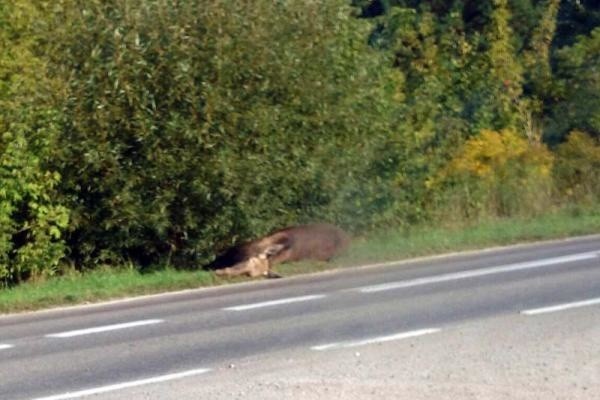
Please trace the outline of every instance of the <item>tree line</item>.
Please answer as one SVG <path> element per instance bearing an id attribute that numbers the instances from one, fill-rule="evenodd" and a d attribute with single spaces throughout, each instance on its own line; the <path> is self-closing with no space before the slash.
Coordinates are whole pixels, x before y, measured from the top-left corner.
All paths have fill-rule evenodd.
<path id="1" fill-rule="evenodd" d="M 0 4 L 0 281 L 7 285 L 60 273 L 64 266 L 81 270 L 130 262 L 141 268 L 159 264 L 190 268 L 210 261 L 215 253 L 238 241 L 287 225 L 311 221 L 330 221 L 354 232 L 427 223 L 451 223 L 517 215 L 530 216 L 568 205 L 595 205 L 600 195 L 600 7 L 593 0 L 354 0 L 306 1 L 284 0 L 225 1 L 221 0 L 16 0 Z"/>

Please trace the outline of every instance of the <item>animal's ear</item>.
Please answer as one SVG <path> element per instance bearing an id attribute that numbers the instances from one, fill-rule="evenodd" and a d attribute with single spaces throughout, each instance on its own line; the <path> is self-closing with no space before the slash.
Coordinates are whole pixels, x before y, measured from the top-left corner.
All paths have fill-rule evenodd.
<path id="1" fill-rule="evenodd" d="M 263 254 L 264 254 L 268 257 L 274 256 L 275 255 L 279 253 L 284 249 L 287 247 L 283 244 L 275 244 L 268 246 L 265 250 Z"/>

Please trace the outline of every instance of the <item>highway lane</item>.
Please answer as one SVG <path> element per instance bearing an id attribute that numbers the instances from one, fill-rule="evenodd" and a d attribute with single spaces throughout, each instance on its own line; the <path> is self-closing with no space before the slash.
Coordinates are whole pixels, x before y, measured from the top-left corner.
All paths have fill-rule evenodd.
<path id="1" fill-rule="evenodd" d="M 526 317 L 521 314 L 504 314 L 448 326 L 438 333 L 346 348 L 332 348 L 326 351 L 308 351 L 305 347 L 238 359 L 233 366 L 223 366 L 202 377 L 195 376 L 147 386 L 140 386 L 103 394 L 93 399 L 102 400 L 126 400 L 133 399 L 156 400 L 170 399 L 185 400 L 209 399 L 214 400 L 310 400 L 333 399 L 356 400 L 395 400 L 399 399 L 422 400 L 596 400 L 600 398 L 600 306 L 572 309 Z"/>
<path id="2" fill-rule="evenodd" d="M 86 390 L 97 388 L 108 388 L 115 391 L 126 389 L 127 383 L 152 386 L 152 377 L 175 380 L 191 374 L 209 383 L 212 371 L 246 357 L 292 351 L 313 351 L 324 346 L 342 346 L 375 340 L 400 340 L 406 333 L 426 331 L 428 335 L 440 335 L 448 328 L 471 321 L 567 303 L 587 307 L 600 307 L 594 300 L 600 297 L 600 236 L 572 240 L 497 249 L 302 277 L 150 297 L 126 302 L 0 317 L 0 399 L 22 399 L 49 398 L 75 392 L 73 396 L 90 394 Z"/>

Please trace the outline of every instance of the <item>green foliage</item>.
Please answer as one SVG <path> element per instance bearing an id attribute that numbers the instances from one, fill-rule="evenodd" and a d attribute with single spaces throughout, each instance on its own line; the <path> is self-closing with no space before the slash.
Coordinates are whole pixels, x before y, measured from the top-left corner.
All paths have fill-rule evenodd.
<path id="1" fill-rule="evenodd" d="M 486 49 L 484 53 L 482 68 L 487 80 L 481 79 L 478 83 L 488 86 L 482 89 L 487 106 L 482 107 L 475 116 L 477 120 L 483 123 L 479 128 L 493 127 L 498 128 L 515 127 L 517 112 L 516 106 L 522 91 L 522 69 L 515 52 L 512 29 L 509 23 L 511 15 L 507 0 L 493 0 L 494 8 L 490 16 L 490 22 L 483 33 L 483 42 Z"/>
<path id="2" fill-rule="evenodd" d="M 473 220 L 481 217 L 537 214 L 555 204 L 550 199 L 555 185 L 556 201 L 594 202 L 597 197 L 596 139 L 600 133 L 599 9 L 592 1 L 524 0 L 334 0 L 330 1 L 116 0 L 16 0 L 0 4 L 0 280 L 6 283 L 48 275 L 59 269 L 61 260 L 82 269 L 127 262 L 145 267 L 153 264 L 198 265 L 208 261 L 216 252 L 234 243 L 289 224 L 326 220 L 358 232 L 392 225 L 406 227 L 447 218 Z M 551 154 L 542 138 L 557 149 Z"/>
<path id="3" fill-rule="evenodd" d="M 523 63 L 526 67 L 531 86 L 534 93 L 547 96 L 552 75 L 550 62 L 551 48 L 552 40 L 554 36 L 557 24 L 557 16 L 560 0 L 547 0 L 540 5 L 541 11 L 540 19 L 538 23 L 532 30 L 531 38 L 526 45 L 525 51 L 523 53 Z"/>
<path id="4" fill-rule="evenodd" d="M 600 137 L 600 26 L 588 36 L 581 36 L 573 46 L 563 48 L 557 51 L 556 79 L 554 97 L 552 104 L 548 135 L 553 138 L 560 138 L 572 130 L 578 129 L 588 132 L 596 137 Z"/>
<path id="5" fill-rule="evenodd" d="M 500 132 L 484 130 L 478 135 L 468 140 L 438 177 L 429 182 L 430 188 L 435 189 L 441 185 L 447 187 L 443 192 L 446 197 L 443 201 L 452 206 L 451 211 L 456 215 L 451 215 L 449 219 L 468 220 L 483 217 L 502 217 L 544 212 L 550 209 L 553 184 L 551 172 L 554 157 L 545 146 L 539 143 L 532 143 L 510 130 Z"/>
<path id="6" fill-rule="evenodd" d="M 0 8 L 0 126 L 0 282 L 9 283 L 53 274 L 65 251 L 63 235 L 68 223 L 68 211 L 57 198 L 56 187 L 61 178 L 58 172 L 49 169 L 48 164 L 56 145 L 56 140 L 59 130 L 58 114 L 50 108 L 48 95 L 58 87 L 54 81 L 44 78 L 44 63 L 35 53 L 38 38 L 33 22 L 39 17 L 34 6 L 28 1 L 16 1 L 11 4 L 3 4 Z"/>
<path id="7" fill-rule="evenodd" d="M 464 28 L 458 8 L 452 8 L 443 18 L 438 19 L 433 11 L 427 8 L 417 9 L 405 7 L 392 7 L 387 14 L 379 19 L 379 28 L 371 37 L 372 43 L 383 51 L 390 51 L 393 55 L 394 78 L 391 83 L 395 86 L 394 103 L 394 112 L 391 120 L 393 128 L 379 152 L 379 157 L 374 163 L 374 174 L 380 182 L 379 195 L 380 220 L 382 225 L 386 221 L 402 225 L 410 224 L 425 220 L 427 216 L 424 200 L 426 191 L 425 184 L 426 178 L 441 166 L 453 145 L 462 141 L 469 133 L 470 129 L 464 117 L 465 109 L 462 101 L 469 84 L 465 68 L 472 49 L 464 34 Z"/>
<path id="8" fill-rule="evenodd" d="M 32 278 L 52 274 L 64 254 L 63 232 L 68 226 L 68 210 L 54 199 L 55 188 L 60 179 L 60 174 L 44 170 L 41 166 L 40 156 L 46 149 L 35 148 L 46 145 L 45 138 L 54 134 L 52 122 L 41 117 L 36 123 L 49 125 L 32 132 L 30 126 L 17 126 L 13 124 L 10 130 L 3 134 L 0 168 L 0 279 L 7 281 L 19 281 L 26 278 Z M 39 138 L 40 142 L 34 143 Z"/>
<path id="9" fill-rule="evenodd" d="M 74 195 L 73 231 L 70 237 L 73 256 L 79 263 L 114 262 L 127 257 L 144 264 L 174 257 L 179 264 L 197 257 L 205 261 L 214 251 L 235 241 L 282 225 L 314 219 L 327 219 L 351 226 L 354 219 L 348 206 L 360 192 L 361 172 L 385 123 L 385 92 L 381 80 L 382 58 L 363 41 L 369 26 L 354 19 L 343 2 L 235 2 L 97 0 L 84 4 L 67 0 L 47 8 L 56 24 L 51 48 L 53 72 L 68 80 L 69 90 L 58 166 L 63 173 L 63 190 Z"/>
<path id="10" fill-rule="evenodd" d="M 557 186 L 567 202 L 573 204 L 580 203 L 597 204 L 600 199 L 600 143 L 583 132 L 578 131 L 574 131 L 570 133 L 566 142 L 558 146 L 555 170 L 555 174 L 557 181 Z"/>
<path id="11" fill-rule="evenodd" d="M 557 48 L 561 48 L 565 46 L 570 46 L 581 36 L 589 36 L 592 30 L 600 26 L 600 3 L 596 0 L 572 0 L 568 1 L 561 1 L 559 12 L 557 19 L 557 35 L 553 38 Z"/>

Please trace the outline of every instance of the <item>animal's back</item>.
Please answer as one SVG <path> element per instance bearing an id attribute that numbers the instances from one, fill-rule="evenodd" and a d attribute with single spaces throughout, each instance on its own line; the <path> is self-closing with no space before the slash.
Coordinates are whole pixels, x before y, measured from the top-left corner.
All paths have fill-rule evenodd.
<path id="1" fill-rule="evenodd" d="M 282 229 L 256 240 L 231 247 L 221 254 L 211 263 L 203 268 L 213 270 L 229 267 L 245 261 L 250 258 L 269 251 L 276 247 L 278 252 L 269 254 L 271 264 L 308 259 L 327 261 L 336 255 L 348 245 L 350 239 L 342 229 L 330 224 L 318 223 L 313 224 L 294 226 Z"/>
<path id="2" fill-rule="evenodd" d="M 286 249 L 273 257 L 273 263 L 291 261 L 297 261 L 305 259 L 310 259 L 326 261 L 332 258 L 347 246 L 349 242 L 349 238 L 346 233 L 336 226 L 329 224 L 311 224 L 285 228 L 274 233 L 266 238 L 276 242 L 286 242 Z"/>

